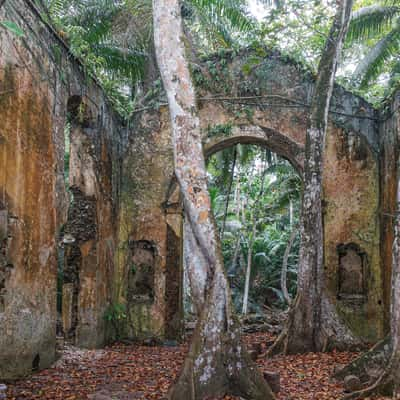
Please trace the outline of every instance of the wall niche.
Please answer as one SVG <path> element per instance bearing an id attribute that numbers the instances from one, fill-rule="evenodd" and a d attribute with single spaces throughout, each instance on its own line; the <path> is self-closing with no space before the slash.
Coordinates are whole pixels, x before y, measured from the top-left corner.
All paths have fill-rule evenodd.
<path id="1" fill-rule="evenodd" d="M 338 258 L 338 288 L 337 299 L 356 304 L 361 304 L 365 302 L 367 298 L 367 254 L 357 244 L 353 243 L 341 244 L 337 246 Z"/>
<path id="2" fill-rule="evenodd" d="M 142 240 L 140 241 L 132 241 L 130 244 L 131 255 L 128 276 L 128 301 L 132 303 L 145 303 L 150 304 L 154 302 L 154 284 L 155 274 L 156 248 L 153 242 Z"/>

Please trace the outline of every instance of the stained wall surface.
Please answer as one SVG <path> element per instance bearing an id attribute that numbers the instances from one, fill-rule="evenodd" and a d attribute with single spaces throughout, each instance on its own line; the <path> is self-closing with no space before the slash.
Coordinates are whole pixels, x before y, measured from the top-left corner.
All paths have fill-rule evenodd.
<path id="1" fill-rule="evenodd" d="M 74 344 L 91 347 L 104 345 L 106 339 L 104 313 L 111 299 L 111 285 L 115 247 L 115 226 L 113 216 L 117 213 L 116 193 L 118 186 L 113 166 L 117 158 L 118 134 L 114 116 L 97 84 L 84 76 L 81 64 L 71 58 L 67 48 L 52 30 L 41 19 L 34 5 L 28 1 L 18 0 L 4 3 L 0 11 L 0 19 L 14 21 L 26 34 L 22 39 L 2 27 L 0 34 L 0 209 L 1 220 L 0 293 L 0 378 L 7 379 L 25 375 L 34 369 L 48 367 L 55 359 L 57 312 L 57 269 L 61 265 L 69 262 L 67 243 L 74 242 L 75 267 L 79 282 L 74 295 L 75 304 L 65 304 L 65 311 L 69 308 L 71 324 L 75 324 Z M 68 104 L 71 98 L 79 100 L 82 122 L 72 121 L 70 153 L 70 187 L 65 183 L 65 132 Z M 74 201 L 70 201 L 67 189 L 74 194 Z M 68 289 L 64 280 L 58 290 Z M 90 220 L 90 226 L 79 225 Z"/>
<path id="2" fill-rule="evenodd" d="M 388 111 L 384 114 L 382 123 L 380 126 L 380 144 L 381 148 L 380 159 L 380 199 L 379 216 L 381 223 L 381 239 L 380 244 L 381 264 L 381 268 L 383 276 L 383 295 L 386 329 L 389 330 L 390 316 L 391 286 L 392 258 L 392 248 L 394 236 L 394 218 L 397 208 L 396 200 L 397 190 L 399 159 L 400 119 L 400 92 L 397 92 L 390 101 L 390 105 Z"/>

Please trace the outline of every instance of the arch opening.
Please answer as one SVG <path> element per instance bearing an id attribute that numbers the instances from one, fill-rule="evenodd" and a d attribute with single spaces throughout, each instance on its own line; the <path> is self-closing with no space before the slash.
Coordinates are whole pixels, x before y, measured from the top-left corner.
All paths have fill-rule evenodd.
<path id="1" fill-rule="evenodd" d="M 235 307 L 238 312 L 244 314 L 250 313 L 263 314 L 266 307 L 287 308 L 287 293 L 294 299 L 297 286 L 297 266 L 299 247 L 299 234 L 291 241 L 292 232 L 298 230 L 301 204 L 302 180 L 299 174 L 302 167 L 299 162 L 300 158 L 293 158 L 296 166 L 284 156 L 279 155 L 272 151 L 263 139 L 255 137 L 245 137 L 237 135 L 232 138 L 224 138 L 205 148 L 210 193 L 214 215 L 220 234 L 225 267 L 230 283 Z M 194 318 L 194 311 L 191 303 L 189 280 L 185 272 L 184 287 L 184 296 L 185 314 L 187 322 Z M 281 286 L 282 265 L 287 251 L 286 266 L 286 284 L 284 290 Z"/>
<path id="2" fill-rule="evenodd" d="M 239 144 L 246 145 L 255 145 L 266 149 L 289 161 L 298 173 L 302 174 L 304 163 L 304 145 L 295 141 L 287 135 L 272 129 L 260 126 L 252 125 L 235 125 L 226 124 L 222 125 L 217 125 L 213 127 L 208 127 L 206 131 L 206 137 L 203 143 L 205 158 L 208 159 L 216 153 L 228 148 Z"/>

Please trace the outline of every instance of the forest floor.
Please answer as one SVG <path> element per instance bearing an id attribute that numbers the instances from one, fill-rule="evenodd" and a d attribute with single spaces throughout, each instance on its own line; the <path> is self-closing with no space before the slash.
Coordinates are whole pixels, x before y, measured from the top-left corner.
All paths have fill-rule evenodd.
<path id="1" fill-rule="evenodd" d="M 101 350 L 81 350 L 69 347 L 65 347 L 62 358 L 51 368 L 37 373 L 27 379 L 18 381 L 8 387 L 8 399 L 13 400 L 31 399 L 64 400 L 128 400 L 139 399 L 143 400 L 164 399 L 168 389 L 179 373 L 188 345 L 174 347 L 129 345 L 118 343 Z M 330 378 L 336 366 L 344 365 L 356 357 L 358 353 L 341 352 L 311 353 L 293 356 L 276 356 L 267 360 L 261 353 L 257 361 L 261 370 L 280 372 L 281 390 L 277 396 L 277 400 L 340 400 L 344 392 L 342 384 Z M 265 352 L 267 344 L 274 338 L 265 333 L 245 335 L 244 340 L 249 348 L 258 344 Z M 233 397 L 226 396 L 224 400 L 233 400 Z M 378 400 L 387 399 L 382 397 Z"/>

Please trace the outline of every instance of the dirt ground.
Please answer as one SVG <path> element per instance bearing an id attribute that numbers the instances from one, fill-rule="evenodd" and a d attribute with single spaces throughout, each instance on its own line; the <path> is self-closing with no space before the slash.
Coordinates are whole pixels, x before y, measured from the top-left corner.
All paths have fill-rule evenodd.
<path id="1" fill-rule="evenodd" d="M 7 400 L 33 399 L 64 400 L 127 400 L 140 399 L 144 400 L 164 399 L 170 386 L 178 376 L 187 348 L 187 344 L 175 347 L 130 345 L 118 343 L 101 350 L 81 350 L 69 347 L 64 349 L 62 358 L 51 368 L 35 374 L 28 378 L 14 383 L 8 386 Z M 311 353 L 293 356 L 277 356 L 267 359 L 263 353 L 273 338 L 269 334 L 259 333 L 244 336 L 244 340 L 250 349 L 258 343 L 262 351 L 257 361 L 261 370 L 279 372 L 281 389 L 276 400 L 340 400 L 344 393 L 342 384 L 330 378 L 336 366 L 344 365 L 356 357 L 358 353 L 341 352 L 323 353 Z M 235 399 L 226 395 L 225 400 Z"/>

